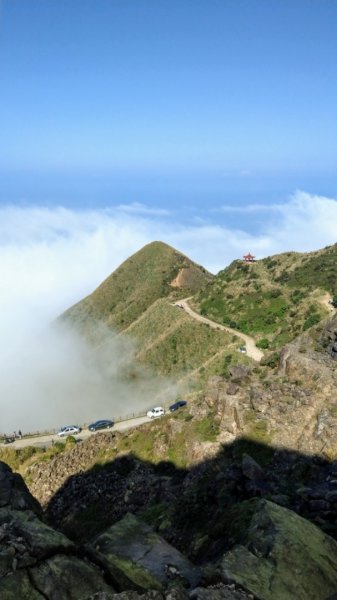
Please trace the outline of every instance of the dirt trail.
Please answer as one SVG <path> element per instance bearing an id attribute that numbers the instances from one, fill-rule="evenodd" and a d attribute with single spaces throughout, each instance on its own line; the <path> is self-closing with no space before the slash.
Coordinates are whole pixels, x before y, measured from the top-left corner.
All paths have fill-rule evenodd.
<path id="1" fill-rule="evenodd" d="M 323 295 L 323 296 L 319 298 L 319 302 L 325 307 L 330 311 L 328 312 L 334 312 L 335 308 L 332 306 L 331 302 L 332 298 L 330 294 L 328 293 L 327 293 Z"/>
<path id="2" fill-rule="evenodd" d="M 218 330 L 222 330 L 227 332 L 238 337 L 244 341 L 246 349 L 246 354 L 253 359 L 259 363 L 264 354 L 261 350 L 256 347 L 255 341 L 252 337 L 245 334 L 236 330 L 225 326 L 215 322 L 197 313 L 191 309 L 188 303 L 189 298 L 185 298 L 187 299 L 180 300 L 174 303 L 177 306 L 183 309 L 193 318 L 208 325 L 213 328 Z"/>

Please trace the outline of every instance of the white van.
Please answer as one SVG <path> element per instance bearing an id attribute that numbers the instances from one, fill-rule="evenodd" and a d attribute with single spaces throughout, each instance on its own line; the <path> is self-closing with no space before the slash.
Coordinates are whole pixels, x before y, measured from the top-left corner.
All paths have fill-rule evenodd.
<path id="1" fill-rule="evenodd" d="M 152 418 L 150 419 L 163 416 L 165 413 L 164 408 L 160 407 L 155 407 L 147 412 L 147 417 Z"/>

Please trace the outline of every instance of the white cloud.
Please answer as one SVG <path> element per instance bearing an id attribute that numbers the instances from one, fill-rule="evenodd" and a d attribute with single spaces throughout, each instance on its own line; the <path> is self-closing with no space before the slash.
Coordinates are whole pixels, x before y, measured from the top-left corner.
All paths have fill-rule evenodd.
<path id="1" fill-rule="evenodd" d="M 114 209 L 74 211 L 60 207 L 53 208 L 33 207 L 20 208 L 9 206 L 0 209 L 0 430 L 32 427 L 36 424 L 58 425 L 69 419 L 73 421 L 78 413 L 78 404 L 83 405 L 83 419 L 98 418 L 100 414 L 109 405 L 106 378 L 102 374 L 102 363 L 97 364 L 75 337 L 61 338 L 48 330 L 48 323 L 69 306 L 89 293 L 126 258 L 150 241 L 161 240 L 172 245 L 213 272 L 222 269 L 232 260 L 250 251 L 259 258 L 288 250 L 309 251 L 337 242 L 337 199 L 312 195 L 298 190 L 285 204 L 274 206 L 277 221 L 261 223 L 258 236 L 252 231 L 231 229 L 221 222 L 218 214 L 214 223 L 192 222 L 189 226 L 155 215 L 124 214 Z M 121 349 L 115 346 L 111 351 L 115 363 Z M 118 386 L 118 396 L 125 398 L 126 391 Z M 132 408 L 137 404 L 137 393 L 132 391 L 135 401 Z M 132 364 L 132 351 L 128 350 L 129 359 Z M 100 393 L 93 394 L 94 386 Z M 56 410 L 49 412 L 53 403 Z M 91 392 L 84 394 L 85 388 Z"/>
<path id="2" fill-rule="evenodd" d="M 151 207 L 145 205 L 141 203 L 135 203 L 118 205 L 116 208 L 118 211 L 131 214 L 135 214 L 155 216 L 168 216 L 171 212 L 166 209 Z"/>
<path id="3" fill-rule="evenodd" d="M 268 212 L 277 212 L 282 211 L 283 205 L 273 204 L 251 204 L 249 205 L 241 205 L 236 206 L 234 205 L 224 205 L 217 209 L 218 212 L 229 213 L 238 213 L 245 214 L 263 212 L 263 211 Z"/>
<path id="4" fill-rule="evenodd" d="M 273 226 L 268 233 L 272 239 L 272 247 L 277 251 L 284 251 L 293 249 L 299 251 L 308 251 L 320 248 L 337 242 L 337 199 L 329 198 L 322 196 L 312 195 L 302 191 L 297 191 L 290 199 L 288 203 L 280 207 L 280 220 L 278 224 Z"/>

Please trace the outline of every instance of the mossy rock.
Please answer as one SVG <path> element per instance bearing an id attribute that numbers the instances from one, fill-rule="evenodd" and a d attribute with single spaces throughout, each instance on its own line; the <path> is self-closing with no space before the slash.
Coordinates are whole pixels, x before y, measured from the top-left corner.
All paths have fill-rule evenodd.
<path id="1" fill-rule="evenodd" d="M 103 534 L 97 537 L 92 544 L 86 547 L 90 556 L 107 570 L 118 589 L 129 589 L 139 591 L 150 590 L 163 590 L 171 585 L 187 587 L 197 585 L 200 578 L 199 570 L 195 567 L 177 550 L 171 546 L 150 527 L 132 514 L 128 514 L 120 521 L 112 526 Z"/>
<path id="2" fill-rule="evenodd" d="M 71 552 L 74 548 L 74 544 L 61 533 L 48 526 L 41 521 L 31 511 L 11 511 L 7 509 L 0 509 L 0 525 L 6 526 L 7 530 L 17 536 L 23 538 L 23 543 L 29 547 L 29 552 L 32 557 L 39 560 L 49 556 L 53 553 L 60 552 Z"/>
<path id="3" fill-rule="evenodd" d="M 0 598 L 8 600 L 45 600 L 46 597 L 34 588 L 26 571 L 18 571 L 9 576 L 0 578 Z"/>
<path id="4" fill-rule="evenodd" d="M 292 598 L 299 600 L 324 600 L 337 591 L 337 542 L 312 524 L 293 512 L 266 500 L 252 500 L 251 504 L 254 510 L 247 527 L 244 519 L 240 520 L 244 525 L 240 542 L 224 555 L 222 562 L 223 575 L 243 587 L 261 600 L 288 600 Z M 249 501 L 243 509 L 249 511 Z"/>
<path id="5" fill-rule="evenodd" d="M 61 600 L 82 600 L 92 594 L 99 592 L 103 592 L 110 593 L 114 592 L 114 588 L 106 583 L 101 572 L 94 566 L 74 556 L 57 555 L 30 569 L 30 578 L 35 587 L 42 592 L 43 598 L 47 598 Z"/>

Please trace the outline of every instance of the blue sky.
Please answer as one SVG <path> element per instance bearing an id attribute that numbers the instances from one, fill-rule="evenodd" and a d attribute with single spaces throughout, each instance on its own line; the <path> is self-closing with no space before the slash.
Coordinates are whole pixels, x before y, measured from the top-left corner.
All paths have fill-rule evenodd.
<path id="1" fill-rule="evenodd" d="M 0 0 L 0 203 L 58 205 L 81 208 L 101 207 L 132 203 L 168 208 L 184 220 L 195 218 L 213 220 L 212 212 L 222 206 L 284 202 L 296 189 L 336 198 L 337 182 L 336 120 L 337 4 L 334 0 L 98 0 Z M 245 219 L 241 213 L 240 220 L 247 227 L 259 227 L 259 220 Z M 238 224 L 237 215 L 226 213 L 226 223 Z"/>

